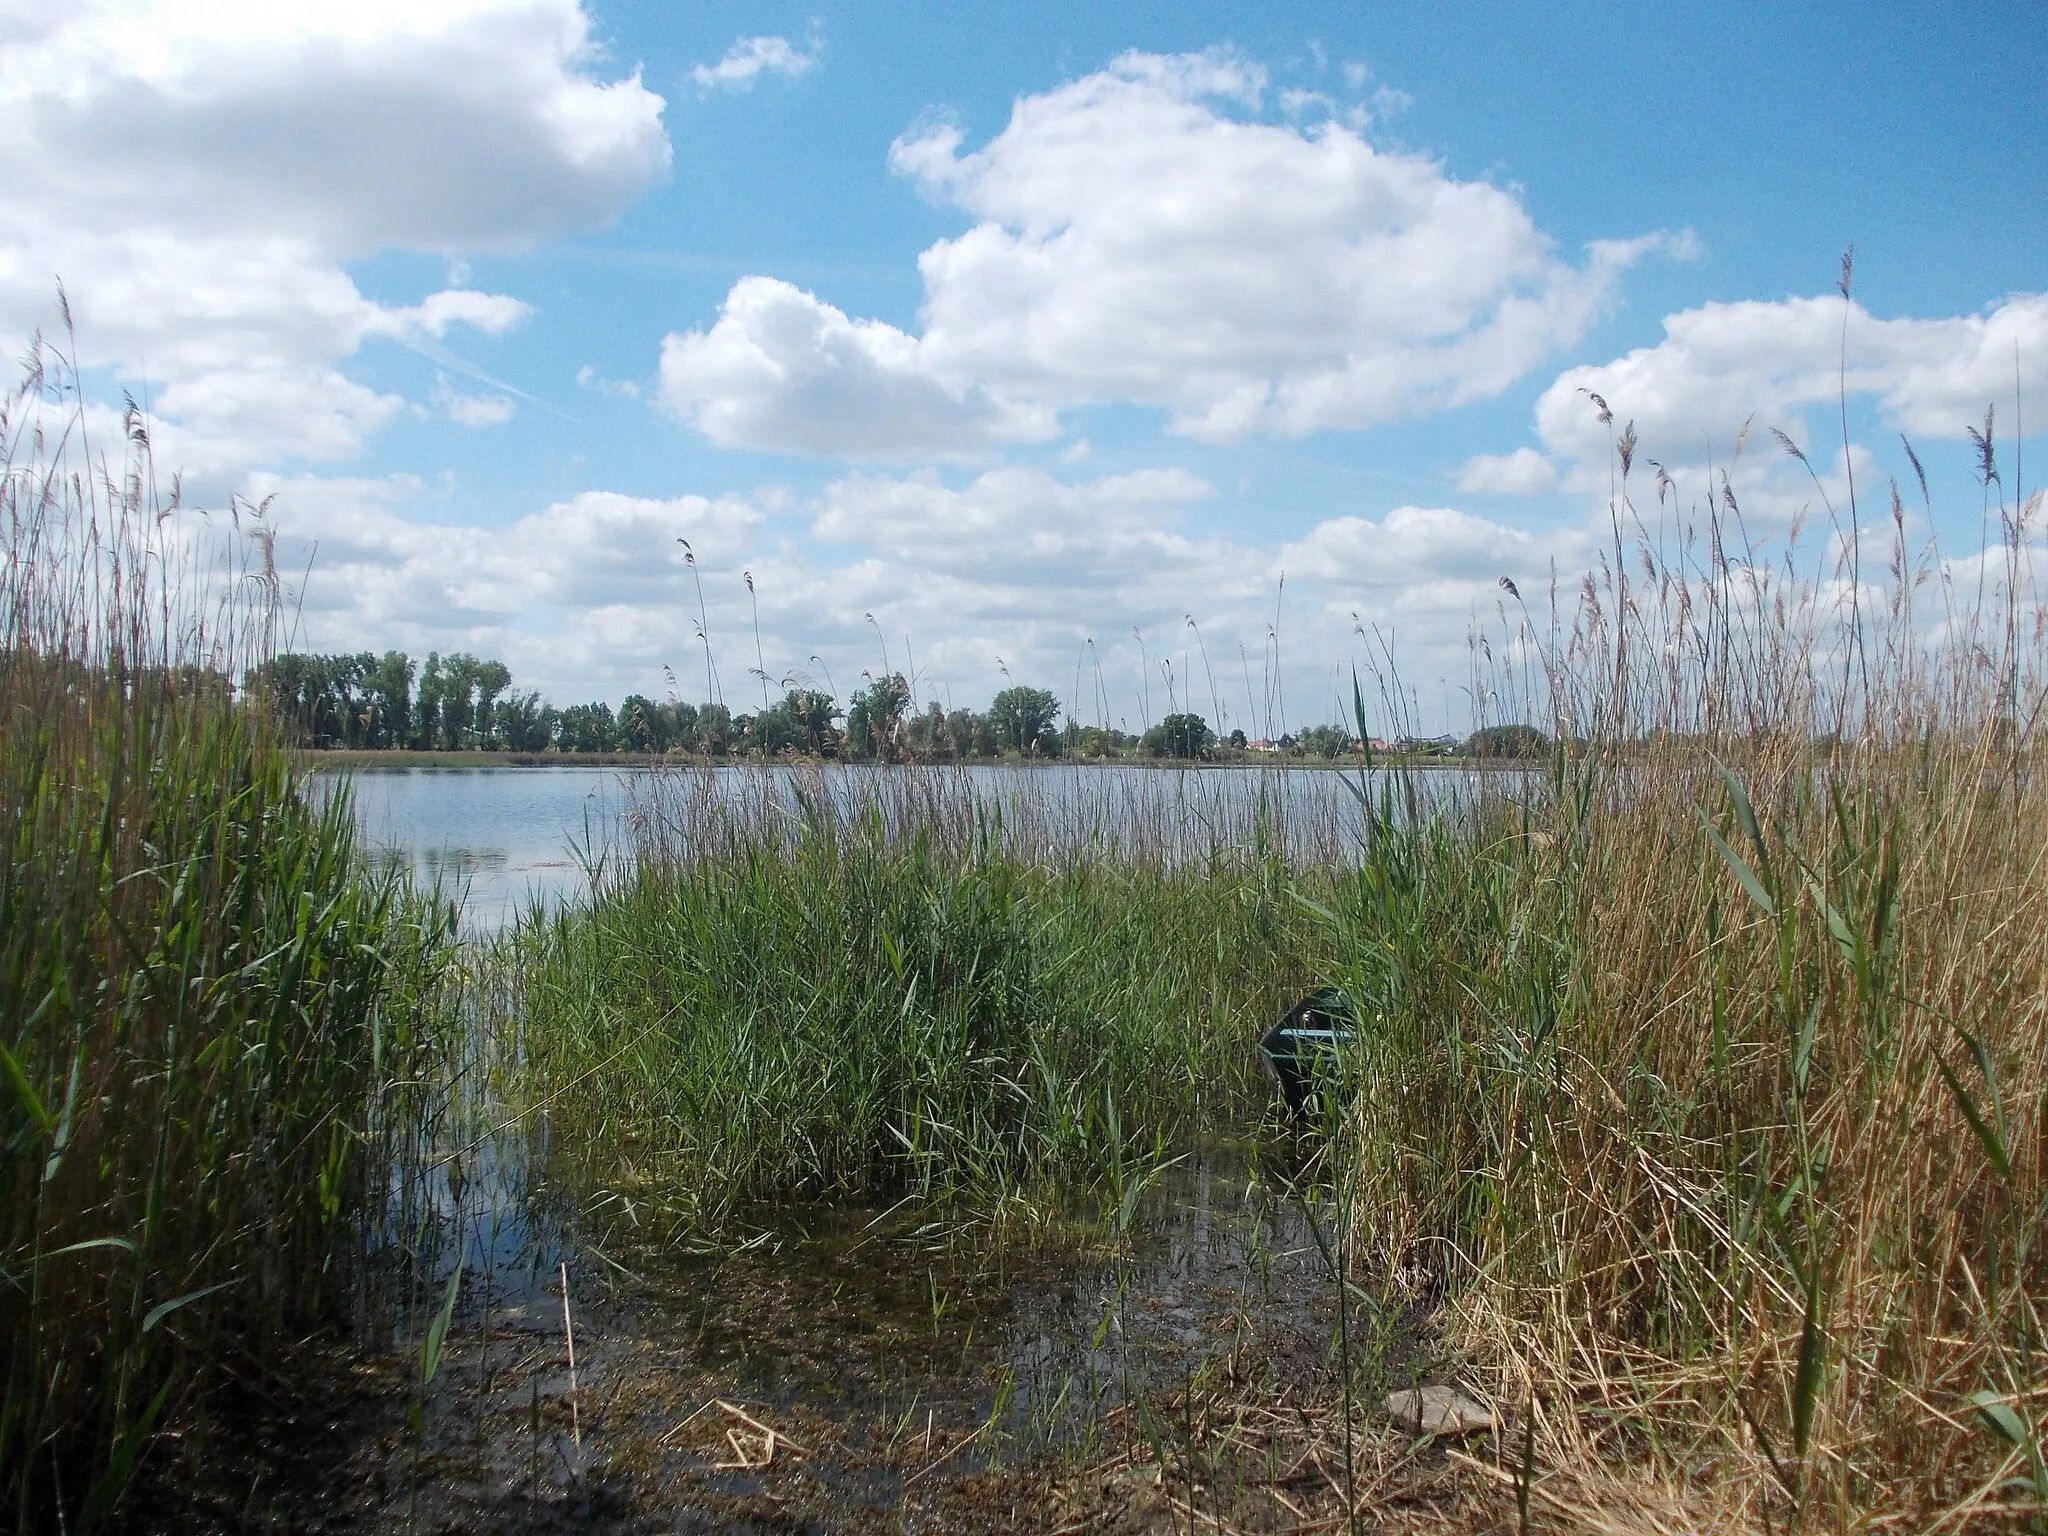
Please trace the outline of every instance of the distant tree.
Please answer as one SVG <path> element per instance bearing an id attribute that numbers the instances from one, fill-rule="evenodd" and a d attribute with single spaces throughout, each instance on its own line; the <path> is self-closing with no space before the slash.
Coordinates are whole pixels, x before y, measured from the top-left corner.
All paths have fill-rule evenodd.
<path id="1" fill-rule="evenodd" d="M 1074 751 L 1076 757 L 1099 760 L 1109 759 L 1119 756 L 1125 744 L 1119 733 L 1112 729 L 1090 726 L 1081 729 Z"/>
<path id="2" fill-rule="evenodd" d="M 1506 724 L 1481 728 L 1474 732 L 1464 745 L 1466 755 L 1484 758 L 1504 758 L 1517 759 L 1540 758 L 1550 750 L 1551 740 L 1544 732 L 1529 724 Z"/>
<path id="3" fill-rule="evenodd" d="M 771 708 L 743 718 L 737 723 L 742 727 L 739 751 L 766 758 L 795 753 L 821 757 L 837 753 L 838 733 L 833 723 L 836 713 L 835 701 L 827 694 L 795 688 Z"/>
<path id="4" fill-rule="evenodd" d="M 1001 757 L 1004 747 L 1004 739 L 994 720 L 988 714 L 969 711 L 968 755 L 974 758 L 993 759 Z"/>
<path id="5" fill-rule="evenodd" d="M 699 707 L 676 699 L 667 706 L 671 727 L 672 744 L 675 749 L 688 752 L 701 751 Z"/>
<path id="6" fill-rule="evenodd" d="M 476 746 L 489 747 L 497 744 L 498 736 L 495 714 L 498 700 L 511 685 L 511 673 L 501 662 L 494 660 L 474 662 L 472 676 L 475 691 L 472 720 Z"/>
<path id="7" fill-rule="evenodd" d="M 1244 750 L 1248 744 L 1248 740 L 1244 732 L 1240 727 L 1231 731 L 1228 740 L 1229 745 L 1238 750 Z"/>
<path id="8" fill-rule="evenodd" d="M 674 745 L 672 718 L 662 706 L 638 693 L 625 698 L 618 713 L 617 725 L 630 751 L 657 753 L 667 751 Z"/>
<path id="9" fill-rule="evenodd" d="M 412 731 L 412 696 L 415 667 L 405 653 L 396 650 L 385 652 L 365 680 L 364 687 L 372 715 L 368 745 L 380 748 L 402 747 L 410 740 Z"/>
<path id="10" fill-rule="evenodd" d="M 839 712 L 833 696 L 814 690 L 796 689 L 788 692 L 778 708 L 791 722 L 797 734 L 797 749 L 809 755 L 823 758 L 837 756 L 840 737 L 836 723 Z"/>
<path id="11" fill-rule="evenodd" d="M 954 760 L 969 760 L 977 755 L 977 735 L 983 724 L 982 718 L 969 709 L 960 708 L 949 711 L 945 716 L 944 738 L 947 750 L 945 755 Z"/>
<path id="12" fill-rule="evenodd" d="M 1169 715 L 1145 734 L 1141 741 L 1143 749 L 1151 756 L 1190 760 L 1204 759 L 1214 755 L 1215 738 L 1205 719 L 1195 713 L 1179 712 Z"/>
<path id="13" fill-rule="evenodd" d="M 707 703 L 699 708 L 697 719 L 697 750 L 709 756 L 722 757 L 728 755 L 735 739 L 732 717 L 728 708 L 720 703 Z"/>
<path id="14" fill-rule="evenodd" d="M 245 692 L 264 701 L 283 729 L 303 745 L 318 745 L 318 712 L 325 684 L 318 658 L 290 653 L 279 655 L 249 672 L 244 681 Z"/>
<path id="15" fill-rule="evenodd" d="M 1334 725 L 1319 725 L 1303 730 L 1298 744 L 1304 755 L 1333 760 L 1353 750 L 1354 739 L 1349 733 Z"/>
<path id="16" fill-rule="evenodd" d="M 373 697 L 365 688 L 377 669 L 377 659 L 369 653 L 322 655 L 286 652 L 251 670 L 244 679 L 245 692 L 264 701 L 291 736 L 302 745 L 318 748 L 369 746 L 377 715 Z"/>
<path id="17" fill-rule="evenodd" d="M 420 675 L 413 716 L 414 726 L 413 745 L 423 750 L 434 750 L 441 745 L 441 727 L 444 678 L 439 653 L 430 651 Z"/>
<path id="18" fill-rule="evenodd" d="M 439 728 L 439 744 L 446 750 L 460 750 L 473 746 L 475 739 L 475 692 L 477 659 L 465 653 L 455 653 L 440 658 L 439 679 L 440 717 Z"/>
<path id="19" fill-rule="evenodd" d="M 909 685 L 900 673 L 872 681 L 869 687 L 856 695 L 846 714 L 848 755 L 864 760 L 899 761 L 902 755 L 902 721 L 910 696 Z"/>
<path id="20" fill-rule="evenodd" d="M 544 704 L 537 692 L 530 691 L 524 694 L 513 694 L 496 708 L 496 729 L 500 740 L 508 750 L 527 753 L 543 751 L 553 743 L 557 713 Z"/>
<path id="21" fill-rule="evenodd" d="M 991 702 L 987 717 L 996 737 L 998 751 L 1014 750 L 1023 755 L 1050 755 L 1045 748 L 1046 739 L 1053 736 L 1060 709 L 1059 701 L 1047 690 L 1014 685 L 999 692 Z"/>
<path id="22" fill-rule="evenodd" d="M 619 744 L 615 718 L 609 705 L 603 701 L 569 707 L 561 711 L 555 741 L 561 751 L 586 753 L 615 750 Z"/>
<path id="23" fill-rule="evenodd" d="M 930 702 L 924 712 L 908 719 L 905 728 L 905 739 L 908 750 L 916 757 L 926 760 L 946 761 L 956 759 L 959 755 L 947 726 L 946 714 L 936 700 Z"/>

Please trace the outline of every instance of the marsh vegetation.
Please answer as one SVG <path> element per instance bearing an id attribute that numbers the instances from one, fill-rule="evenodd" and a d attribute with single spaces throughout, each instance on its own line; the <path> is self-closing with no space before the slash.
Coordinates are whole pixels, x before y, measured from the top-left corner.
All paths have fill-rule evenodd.
<path id="1" fill-rule="evenodd" d="M 0 1499 L 14 1528 L 99 1529 L 113 1516 L 138 1466 L 176 1456 L 180 1435 L 195 1443 L 221 1384 L 275 1373 L 288 1342 L 344 1316 L 366 1296 L 365 1236 L 377 1218 L 391 1138 L 407 1119 L 447 933 L 446 914 L 359 861 L 346 796 L 310 805 L 264 722 L 230 700 L 231 662 L 265 647 L 274 594 L 260 521 L 236 544 L 181 545 L 151 478 L 144 424 L 131 411 L 112 474 L 87 440 L 88 420 L 63 351 L 40 344 L 25 382 L 0 404 L 0 624 L 0 1073 Z"/>
<path id="2" fill-rule="evenodd" d="M 1474 692 L 1487 718 L 1536 726 L 1547 752 L 1523 775 L 1357 777 L 1342 820 L 1290 813 L 1286 775 L 1206 817 L 1114 797 L 989 796 L 948 768 L 780 770 L 743 783 L 679 765 L 639 780 L 626 844 L 587 851 L 589 897 L 458 949 L 447 909 L 363 857 L 345 798 L 302 795 L 273 729 L 225 685 L 268 654 L 275 588 L 259 518 L 238 565 L 151 499 L 146 438 L 131 420 L 126 475 L 93 470 L 73 384 L 52 352 L 7 408 L 0 941 L 4 1492 L 16 1523 L 103 1527 L 227 1453 L 207 1424 L 292 1389 L 290 1343 L 323 1336 L 390 1363 L 370 1522 L 414 1523 L 464 1477 L 469 1520 L 630 1520 L 676 1497 L 713 1518 L 773 1521 L 792 1499 L 821 1521 L 1040 1527 L 1722 1529 L 2023 1528 L 2048 1513 L 2041 1297 L 2048 1292 L 2048 827 L 2038 733 L 2045 675 L 2034 519 L 1982 433 L 1987 549 L 1952 562 L 1848 505 L 1824 550 L 1751 546 L 1729 482 L 1689 509 L 1660 478 L 1655 511 L 1635 506 L 1632 433 L 1618 433 L 1612 557 L 1576 591 L 1502 597 L 1474 634 Z M 1253 1078 L 1252 1041 L 1296 994 L 1341 984 L 1364 1024 L 1320 1127 L 1295 1135 Z M 1147 1255 L 1223 1142 L 1237 1149 L 1229 1305 L 1203 1310 Z M 1430 1450 L 1388 1425 L 1381 1394 L 1420 1376 L 1458 1382 L 1493 1408 L 1494 1431 Z M 951 1363 L 819 1338 L 853 1289 L 893 1294 L 880 1334 L 901 1334 L 910 1291 Z M 1017 1329 L 1076 1348 L 1051 1394 L 1018 1394 Z M 1357 736 L 1404 734 L 1396 665 L 1353 692 Z M 816 1367 L 769 1413 L 759 1362 L 779 1349 Z M 834 1371 L 893 1375 L 846 1412 L 826 1412 Z M 714 1349 L 739 1326 L 713 1295 L 752 1311 L 748 1350 Z M 823 1470 L 859 1464 L 865 1504 Z M 697 1306 L 695 1333 L 655 1328 Z"/>

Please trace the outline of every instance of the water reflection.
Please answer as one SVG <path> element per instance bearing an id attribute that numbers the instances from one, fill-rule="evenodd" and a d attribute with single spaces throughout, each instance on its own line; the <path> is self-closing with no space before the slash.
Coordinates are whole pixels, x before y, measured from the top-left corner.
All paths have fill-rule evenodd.
<path id="1" fill-rule="evenodd" d="M 603 858 L 615 843 L 633 779 L 644 772 L 613 767 L 564 766 L 535 768 L 375 768 L 346 774 L 315 773 L 315 786 L 348 782 L 359 827 L 373 851 L 405 864 L 418 882 L 436 887 L 461 902 L 465 927 L 478 934 L 497 930 L 522 911 L 579 899 L 589 891 L 588 861 Z"/>

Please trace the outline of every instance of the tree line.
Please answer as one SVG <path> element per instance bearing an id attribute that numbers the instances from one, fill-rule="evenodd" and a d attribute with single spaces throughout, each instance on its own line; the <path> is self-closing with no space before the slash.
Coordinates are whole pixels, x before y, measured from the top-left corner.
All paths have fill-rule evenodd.
<path id="1" fill-rule="evenodd" d="M 517 691 L 505 664 L 462 653 L 430 653 L 421 665 L 402 652 L 279 655 L 247 674 L 244 695 L 269 707 L 299 745 L 316 749 L 672 754 L 769 759 L 793 756 L 861 761 L 984 761 L 1016 758 L 1227 760 L 1260 755 L 1333 760 L 1358 753 L 1362 743 L 1340 727 L 1322 724 L 1272 743 L 1249 743 L 1241 730 L 1220 738 L 1199 713 L 1177 712 L 1138 733 L 1062 719 L 1062 704 L 1050 691 L 1027 686 L 1005 687 L 984 710 L 915 705 L 909 683 L 900 673 L 873 680 L 842 708 L 831 694 L 800 686 L 759 710 L 736 714 L 720 701 L 697 703 L 629 695 L 616 710 L 603 700 L 558 708 L 533 691 Z M 1392 744 L 1402 755 L 1540 756 L 1548 740 L 1529 726 L 1496 726 L 1466 738 Z"/>

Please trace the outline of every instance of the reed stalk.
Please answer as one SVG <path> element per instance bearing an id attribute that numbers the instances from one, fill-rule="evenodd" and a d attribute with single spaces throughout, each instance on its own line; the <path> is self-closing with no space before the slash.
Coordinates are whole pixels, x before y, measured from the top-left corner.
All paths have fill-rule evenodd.
<path id="1" fill-rule="evenodd" d="M 285 1345 L 344 1310 L 365 1233 L 381 1216 L 389 1139 L 406 1114 L 396 1082 L 414 1073 L 442 933 L 434 914 L 362 866 L 346 796 L 308 801 L 264 722 L 232 698 L 236 669 L 268 653 L 278 594 L 264 519 L 239 506 L 216 528 L 157 491 L 142 414 L 130 408 L 111 460 L 100 451 L 64 350 L 39 341 L 22 384 L 0 402 L 0 1111 L 0 1504 L 15 1529 L 96 1530 L 114 1517 L 134 1476 L 174 1426 L 192 1456 L 205 1445 L 212 1391 L 228 1373 L 261 1379 Z"/>
<path id="2" fill-rule="evenodd" d="M 1729 492 L 1702 509 L 1673 554 L 1635 548 L 1641 584 L 1590 578 L 1547 642 L 1516 602 L 1486 634 L 1479 696 L 1539 684 L 1507 707 L 1549 722 L 1559 745 L 1541 788 L 1509 797 L 1480 786 L 1453 815 L 1401 818 L 1387 793 L 1360 793 L 1374 848 L 1328 911 L 1348 953 L 1345 981 L 1369 1020 L 1349 1133 L 1367 1174 L 1356 1238 L 1369 1263 L 1439 1296 L 1499 1403 L 1526 1404 L 1524 1498 L 1574 1530 L 2000 1528 L 2043 1521 L 2048 1380 L 2039 1343 L 2048 1175 L 2048 812 L 2038 735 L 2048 654 L 2030 561 L 2040 498 L 2007 509 L 1980 605 L 1956 598 L 1974 573 L 1909 549 L 1898 517 L 1889 584 L 1831 563 L 1789 550 L 1769 567 L 1735 556 Z"/>

